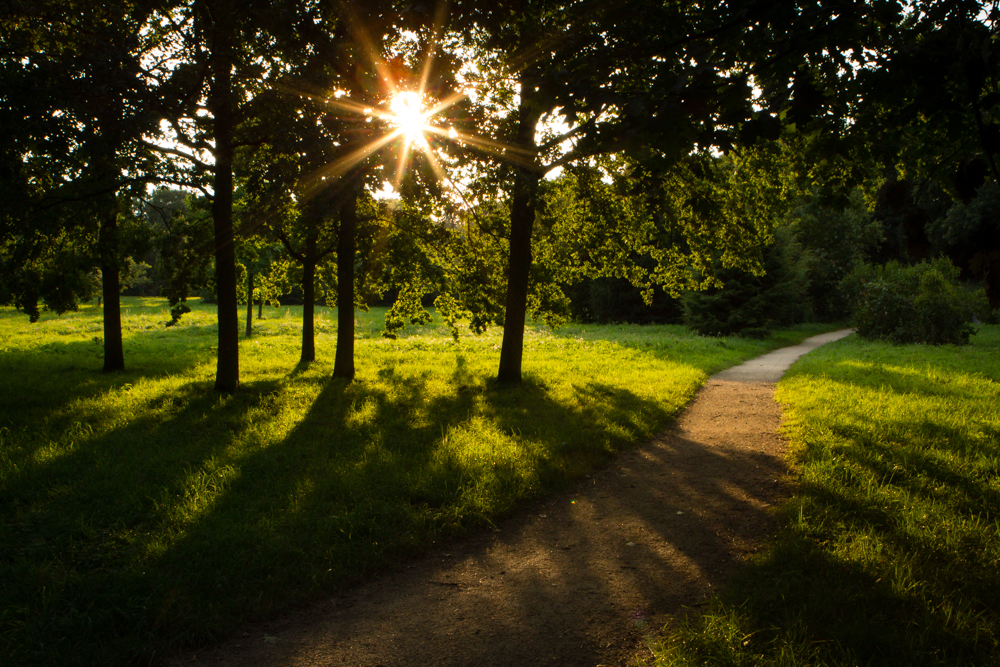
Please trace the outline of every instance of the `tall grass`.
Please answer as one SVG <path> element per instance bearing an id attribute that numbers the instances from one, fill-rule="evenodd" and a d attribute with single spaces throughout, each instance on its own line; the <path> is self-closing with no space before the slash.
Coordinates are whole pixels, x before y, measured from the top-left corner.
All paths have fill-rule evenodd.
<path id="1" fill-rule="evenodd" d="M 367 576 L 392 563 L 494 521 L 527 499 L 563 487 L 664 426 L 710 373 L 813 332 L 804 328 L 768 342 L 698 338 L 679 327 L 570 327 L 554 332 L 532 329 L 526 337 L 524 386 L 510 390 L 492 382 L 499 354 L 499 332 L 454 342 L 439 323 L 420 328 L 395 341 L 380 338 L 379 313 L 359 314 L 356 382 L 331 380 L 336 313 L 321 307 L 316 324 L 318 363 L 298 365 L 301 308 L 270 309 L 241 346 L 241 390 L 228 397 L 212 392 L 216 332 L 213 308 L 197 304 L 178 326 L 166 329 L 167 307 L 161 300 L 126 299 L 123 315 L 127 372 L 101 374 L 100 312 L 92 306 L 58 317 L 47 313 L 36 325 L 10 310 L 0 311 L 0 654 L 16 665 L 142 664 L 179 647 L 218 638 L 241 622 L 261 618 Z"/>
<path id="2" fill-rule="evenodd" d="M 657 650 L 656 665 L 1000 665 L 1000 326 L 984 326 L 969 347 L 892 346 L 849 339 L 822 348 L 798 362 L 779 385 L 778 398 L 787 405 L 787 429 L 802 482 L 797 497 L 783 510 L 783 531 L 716 600 L 709 611 L 670 631 Z"/>

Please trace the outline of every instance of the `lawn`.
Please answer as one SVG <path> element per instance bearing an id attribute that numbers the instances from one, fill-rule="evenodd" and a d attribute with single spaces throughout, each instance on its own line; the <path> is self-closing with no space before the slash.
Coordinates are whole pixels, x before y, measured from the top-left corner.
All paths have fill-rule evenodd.
<path id="1" fill-rule="evenodd" d="M 382 312 L 358 313 L 357 379 L 350 383 L 331 379 L 337 312 L 317 309 L 317 363 L 299 366 L 300 308 L 269 309 L 241 345 L 241 390 L 229 397 L 213 392 L 216 333 L 213 307 L 199 304 L 175 327 L 167 328 L 168 308 L 161 299 L 124 299 L 126 373 L 102 374 L 100 312 L 93 304 L 62 316 L 47 313 L 35 325 L 9 308 L 0 311 L 0 653 L 19 665 L 130 665 L 223 636 L 246 621 L 263 618 L 370 576 L 383 568 L 491 523 L 526 500 L 564 487 L 662 428 L 692 396 L 707 374 L 819 331 L 805 326 L 762 341 L 700 338 L 677 326 L 568 326 L 554 332 L 534 327 L 526 335 L 524 385 L 511 390 L 492 382 L 499 355 L 500 331 L 454 341 L 441 323 L 410 329 L 396 341 L 380 337 Z"/>
<path id="2" fill-rule="evenodd" d="M 823 347 L 799 361 L 780 383 L 777 396 L 786 406 L 786 426 L 800 483 L 798 495 L 782 510 L 783 529 L 770 545 L 744 568 L 704 613 L 692 615 L 684 624 L 669 628 L 656 650 L 656 666 L 701 665 L 781 666 L 818 665 L 1000 665 L 1000 326 L 984 326 L 968 347 L 894 346 L 851 338 Z"/>

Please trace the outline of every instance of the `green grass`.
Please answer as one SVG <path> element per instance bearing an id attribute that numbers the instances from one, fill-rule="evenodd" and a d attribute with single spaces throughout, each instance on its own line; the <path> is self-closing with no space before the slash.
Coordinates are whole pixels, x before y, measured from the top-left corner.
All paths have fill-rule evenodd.
<path id="1" fill-rule="evenodd" d="M 454 342 L 440 323 L 413 329 L 394 342 L 380 337 L 382 311 L 358 315 L 357 381 L 331 380 L 337 313 L 321 307 L 317 315 L 317 363 L 298 366 L 301 308 L 268 309 L 251 339 L 241 341 L 241 389 L 230 397 L 213 393 L 216 332 L 213 307 L 196 305 L 177 327 L 162 326 L 170 318 L 163 300 L 125 299 L 123 313 L 127 372 L 102 375 L 100 312 L 92 304 L 60 317 L 47 313 L 35 325 L 10 309 L 0 309 L 0 648 L 6 665 L 132 665 L 224 635 L 246 621 L 264 618 L 371 575 L 382 568 L 497 520 L 525 500 L 564 487 L 659 429 L 677 413 L 709 373 L 819 331 L 805 326 L 767 341 L 697 338 L 681 327 L 566 327 L 555 332 L 532 328 L 526 337 L 523 387 L 509 390 L 493 383 L 501 340 L 499 331 Z"/>
<path id="2" fill-rule="evenodd" d="M 739 573 L 705 612 L 668 631 L 656 651 L 655 665 L 701 665 L 779 666 L 817 665 L 1000 665 L 1000 326 L 984 326 L 969 347 L 894 346 L 851 338 L 823 347 L 799 361 L 779 384 L 778 398 L 786 404 L 786 426 L 802 483 L 798 495 L 783 511 L 783 528 L 770 547 Z"/>

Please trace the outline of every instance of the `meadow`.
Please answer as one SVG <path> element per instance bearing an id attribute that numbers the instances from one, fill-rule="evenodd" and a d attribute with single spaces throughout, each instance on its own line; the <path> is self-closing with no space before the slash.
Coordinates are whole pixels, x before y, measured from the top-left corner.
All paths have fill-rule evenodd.
<path id="1" fill-rule="evenodd" d="M 552 332 L 539 326 L 526 333 L 524 386 L 509 389 L 493 383 L 501 340 L 499 330 L 454 342 L 441 322 L 409 329 L 396 341 L 380 337 L 384 312 L 357 313 L 357 378 L 352 383 L 331 379 L 337 312 L 319 307 L 316 320 L 318 362 L 300 366 L 301 308 L 268 308 L 250 338 L 241 340 L 241 387 L 233 396 L 214 393 L 215 308 L 199 304 L 173 328 L 164 300 L 128 298 L 122 303 L 126 372 L 103 375 L 100 310 L 92 303 L 60 316 L 47 312 L 35 325 L 11 309 L 0 310 L 0 654 L 19 665 L 146 664 L 167 653 L 225 636 L 245 622 L 265 618 L 319 597 L 493 522 L 532 498 L 563 488 L 664 427 L 712 372 L 819 332 L 823 327 L 799 326 L 763 341 L 701 338 L 678 326 L 567 326 Z"/>
<path id="2" fill-rule="evenodd" d="M 704 610 L 669 628 L 655 649 L 657 667 L 700 665 L 778 666 L 823 665 L 1000 665 L 1000 326 L 984 326 L 968 346 L 889 345 L 850 338 L 821 348 L 797 362 L 779 384 L 777 398 L 785 404 L 786 429 L 799 482 L 798 494 L 782 509 L 782 531 Z"/>

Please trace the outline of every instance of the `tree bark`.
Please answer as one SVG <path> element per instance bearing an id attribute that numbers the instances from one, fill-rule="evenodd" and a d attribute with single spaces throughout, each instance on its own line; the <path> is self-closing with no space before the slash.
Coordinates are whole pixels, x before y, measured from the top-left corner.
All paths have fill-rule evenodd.
<path id="1" fill-rule="evenodd" d="M 245 337 L 249 339 L 252 335 L 253 304 L 254 281 L 253 270 L 248 268 L 247 273 L 247 299 L 246 326 Z"/>
<path id="2" fill-rule="evenodd" d="M 100 228 L 98 243 L 102 275 L 104 357 L 103 372 L 123 371 L 125 367 L 123 348 L 120 305 L 119 242 L 117 200 L 111 197 Z"/>
<path id="3" fill-rule="evenodd" d="M 308 363 L 315 360 L 314 319 L 315 291 L 315 268 L 317 263 L 316 252 L 316 236 L 309 236 L 306 240 L 306 246 L 303 258 L 303 278 L 302 282 L 303 298 L 303 316 L 301 362 Z"/>
<path id="4" fill-rule="evenodd" d="M 510 217 L 509 257 L 507 275 L 508 280 L 505 301 L 504 329 L 497 381 L 512 384 L 520 383 L 522 379 L 523 344 L 526 315 L 529 276 L 532 259 L 531 240 L 536 207 L 539 179 L 538 174 L 519 169 L 516 175 Z"/>
<path id="5" fill-rule="evenodd" d="M 515 171 L 510 217 L 509 257 L 507 273 L 507 287 L 505 299 L 504 331 L 497 380 L 505 384 L 519 384 L 522 378 L 523 344 L 530 270 L 532 261 L 531 240 L 537 203 L 540 175 L 540 171 L 529 167 L 517 167 Z M 521 96 L 519 110 L 519 120 L 515 145 L 532 153 L 536 152 L 535 131 L 540 115 L 537 105 L 533 104 L 530 91 L 535 89 L 529 73 L 525 72 L 521 79 Z"/>
<path id="6" fill-rule="evenodd" d="M 340 210 L 340 228 L 337 251 L 337 300 L 338 322 L 337 343 L 333 376 L 337 378 L 353 379 L 355 375 L 354 354 L 354 281 L 355 239 L 357 227 L 357 194 L 349 193 Z"/>
<path id="7" fill-rule="evenodd" d="M 236 290 L 235 248 L 233 222 L 233 149 L 234 117 L 232 71 L 233 62 L 231 16 L 225 2 L 214 8 L 221 11 L 215 17 L 215 34 L 212 57 L 212 79 L 210 88 L 209 103 L 214 119 L 215 146 L 213 216 L 218 306 L 218 335 L 217 368 L 215 387 L 217 391 L 231 393 L 237 389 L 239 380 L 239 320 Z"/>

